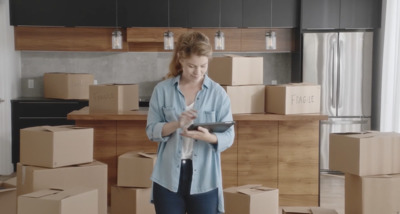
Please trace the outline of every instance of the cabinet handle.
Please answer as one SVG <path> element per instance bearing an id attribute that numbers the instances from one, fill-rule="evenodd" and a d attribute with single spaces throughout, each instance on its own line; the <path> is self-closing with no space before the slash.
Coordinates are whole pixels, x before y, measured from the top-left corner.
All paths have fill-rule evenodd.
<path id="1" fill-rule="evenodd" d="M 4 100 L 0 98 L 0 103 L 4 102 L 6 100 Z"/>

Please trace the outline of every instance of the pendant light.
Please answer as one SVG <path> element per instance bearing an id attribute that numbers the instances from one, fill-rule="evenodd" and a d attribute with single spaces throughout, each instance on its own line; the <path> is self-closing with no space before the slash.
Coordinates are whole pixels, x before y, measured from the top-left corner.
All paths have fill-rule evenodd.
<path id="1" fill-rule="evenodd" d="M 169 30 L 170 26 L 170 1 L 168 0 L 168 29 L 165 33 L 164 31 L 164 50 L 173 50 L 174 48 L 174 33 Z"/>
<path id="2" fill-rule="evenodd" d="M 266 47 L 267 50 L 275 50 L 276 48 L 276 32 L 272 31 L 272 1 L 274 0 L 270 0 L 270 29 L 268 30 L 267 31 L 265 35 Z"/>
<path id="3" fill-rule="evenodd" d="M 220 30 L 221 26 L 221 0 L 219 0 L 219 30 L 216 32 L 214 40 L 215 50 L 224 50 L 225 48 L 225 42 L 224 33 Z"/>
<path id="4" fill-rule="evenodd" d="M 122 40 L 123 40 L 122 36 L 122 32 L 121 31 L 118 27 L 118 0 L 114 0 L 116 1 L 116 7 L 115 5 L 116 11 L 116 25 L 115 29 L 112 33 L 112 49 L 122 49 L 122 44 L 123 44 Z"/>

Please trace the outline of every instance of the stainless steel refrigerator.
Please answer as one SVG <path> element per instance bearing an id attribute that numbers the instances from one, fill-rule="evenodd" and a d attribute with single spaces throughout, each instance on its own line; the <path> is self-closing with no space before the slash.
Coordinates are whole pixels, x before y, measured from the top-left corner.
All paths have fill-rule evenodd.
<path id="1" fill-rule="evenodd" d="M 321 113 L 329 116 L 329 120 L 321 121 L 320 132 L 320 167 L 321 171 L 329 171 L 329 134 L 341 132 L 358 132 L 365 131 L 370 129 L 371 108 L 371 94 L 372 60 L 373 32 L 318 32 L 316 33 L 303 33 L 303 57 L 302 62 L 303 82 L 317 83 L 321 85 Z"/>

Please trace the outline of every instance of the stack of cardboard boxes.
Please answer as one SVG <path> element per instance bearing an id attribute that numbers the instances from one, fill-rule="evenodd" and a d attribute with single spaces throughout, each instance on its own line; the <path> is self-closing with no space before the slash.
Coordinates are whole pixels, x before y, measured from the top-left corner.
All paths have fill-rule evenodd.
<path id="1" fill-rule="evenodd" d="M 209 64 L 208 73 L 209 77 L 218 83 L 223 86 L 230 98 L 232 112 L 233 114 L 248 113 L 264 113 L 265 86 L 263 84 L 263 57 L 252 57 L 230 56 L 225 56 L 223 57 L 216 57 L 211 60 Z"/>
<path id="2" fill-rule="evenodd" d="M 156 154 L 152 154 L 133 151 L 120 155 L 118 158 L 118 163 L 117 186 L 111 186 L 111 214 L 151 214 L 155 213 L 154 205 L 150 202 L 151 196 L 152 181 L 150 179 L 156 159 Z"/>
<path id="3" fill-rule="evenodd" d="M 73 126 L 40 126 L 21 129 L 20 132 L 21 137 L 20 144 L 20 163 L 17 164 L 17 180 L 18 214 L 39 214 L 46 213 L 47 210 L 54 209 L 54 214 L 63 214 L 92 213 L 107 214 L 107 165 L 93 160 L 93 128 L 81 128 Z"/>
<path id="4" fill-rule="evenodd" d="M 336 133 L 330 135 L 330 169 L 345 172 L 345 213 L 358 214 L 400 213 L 400 151 L 400 133 L 371 132 L 364 133 Z"/>

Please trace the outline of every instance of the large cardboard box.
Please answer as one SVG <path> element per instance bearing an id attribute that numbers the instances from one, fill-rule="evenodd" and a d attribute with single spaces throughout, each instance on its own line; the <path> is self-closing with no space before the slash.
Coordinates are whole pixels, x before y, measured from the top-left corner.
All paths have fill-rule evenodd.
<path id="1" fill-rule="evenodd" d="M 117 185 L 123 187 L 147 187 L 147 188 L 152 186 L 152 182 L 150 179 L 156 159 L 156 154 L 152 154 L 132 151 L 133 152 L 128 152 L 119 156 L 118 159 L 118 168 Z"/>
<path id="2" fill-rule="evenodd" d="M 102 85 L 92 85 L 89 89 L 90 93 L 89 100 L 89 109 L 90 113 L 117 113 L 135 110 L 139 110 L 139 86 L 136 84 L 106 84 Z"/>
<path id="3" fill-rule="evenodd" d="M 0 207 L 1 213 L 10 214 L 16 214 L 17 212 L 17 200 L 16 189 L 16 185 L 14 182 L 10 182 L 11 180 L 15 180 L 12 178 L 11 179 L 4 181 L 0 181 Z"/>
<path id="4" fill-rule="evenodd" d="M 384 132 L 367 132 L 365 133 L 334 133 L 330 134 L 329 157 L 329 169 L 339 171 L 361 176 L 370 175 L 387 174 L 400 173 L 400 133 Z"/>
<path id="5" fill-rule="evenodd" d="M 285 207 L 283 208 L 282 209 L 282 214 L 338 214 L 336 210 L 332 209 L 317 207 Z"/>
<path id="6" fill-rule="evenodd" d="M 400 174 L 368 176 L 359 176 L 346 173 L 345 176 L 345 213 L 356 214 L 366 214 L 391 213 L 395 214 L 400 212 Z"/>
<path id="7" fill-rule="evenodd" d="M 47 98 L 70 99 L 78 99 L 89 100 L 89 86 L 94 84 L 94 77 L 92 74 L 84 73 L 45 73 L 43 77 L 44 91 L 44 97 Z"/>
<path id="8" fill-rule="evenodd" d="M 151 188 L 139 188 L 123 187 L 111 186 L 111 214 L 155 214 L 155 210 L 154 205 L 150 202 L 151 196 Z"/>
<path id="9" fill-rule="evenodd" d="M 250 113 L 264 113 L 265 95 L 265 85 L 248 85 L 246 86 L 223 86 L 227 93 L 230 99 L 231 103 L 231 109 L 233 114 Z"/>
<path id="10" fill-rule="evenodd" d="M 266 89 L 265 96 L 266 94 L 265 103 L 265 112 L 269 113 L 273 113 L 285 115 L 292 114 L 299 114 L 320 113 L 320 96 L 321 90 L 320 85 L 316 85 L 306 84 L 300 83 L 302 84 L 295 84 L 273 85 L 266 86 L 265 91 Z"/>
<path id="11" fill-rule="evenodd" d="M 98 214 L 98 189 L 78 188 L 73 189 L 46 189 L 42 190 L 19 196 L 18 199 L 18 214 L 42 214 L 46 213 L 57 214 Z"/>
<path id="12" fill-rule="evenodd" d="M 279 190 L 274 188 L 264 187 L 260 185 L 245 185 L 243 186 L 226 188 L 224 190 L 225 210 L 227 214 L 262 214 L 266 213 L 271 214 L 278 214 L 279 208 Z"/>
<path id="13" fill-rule="evenodd" d="M 85 128 L 67 125 L 68 126 L 41 126 L 26 128 L 20 130 L 20 164 L 29 165 L 53 168 L 77 164 L 87 163 L 93 161 L 93 128 Z"/>
<path id="14" fill-rule="evenodd" d="M 97 161 L 91 163 L 51 169 L 47 168 L 32 166 L 26 166 L 19 163 L 17 165 L 17 196 L 48 188 L 63 189 L 81 187 L 93 188 L 98 189 L 98 206 L 99 214 L 107 214 L 107 165 Z"/>
<path id="15" fill-rule="evenodd" d="M 208 70 L 208 74 L 210 78 L 222 85 L 234 86 L 235 85 L 258 85 L 263 84 L 263 57 L 255 57 L 233 56 L 225 56 L 223 57 L 216 57 L 212 59 L 209 63 Z"/>

